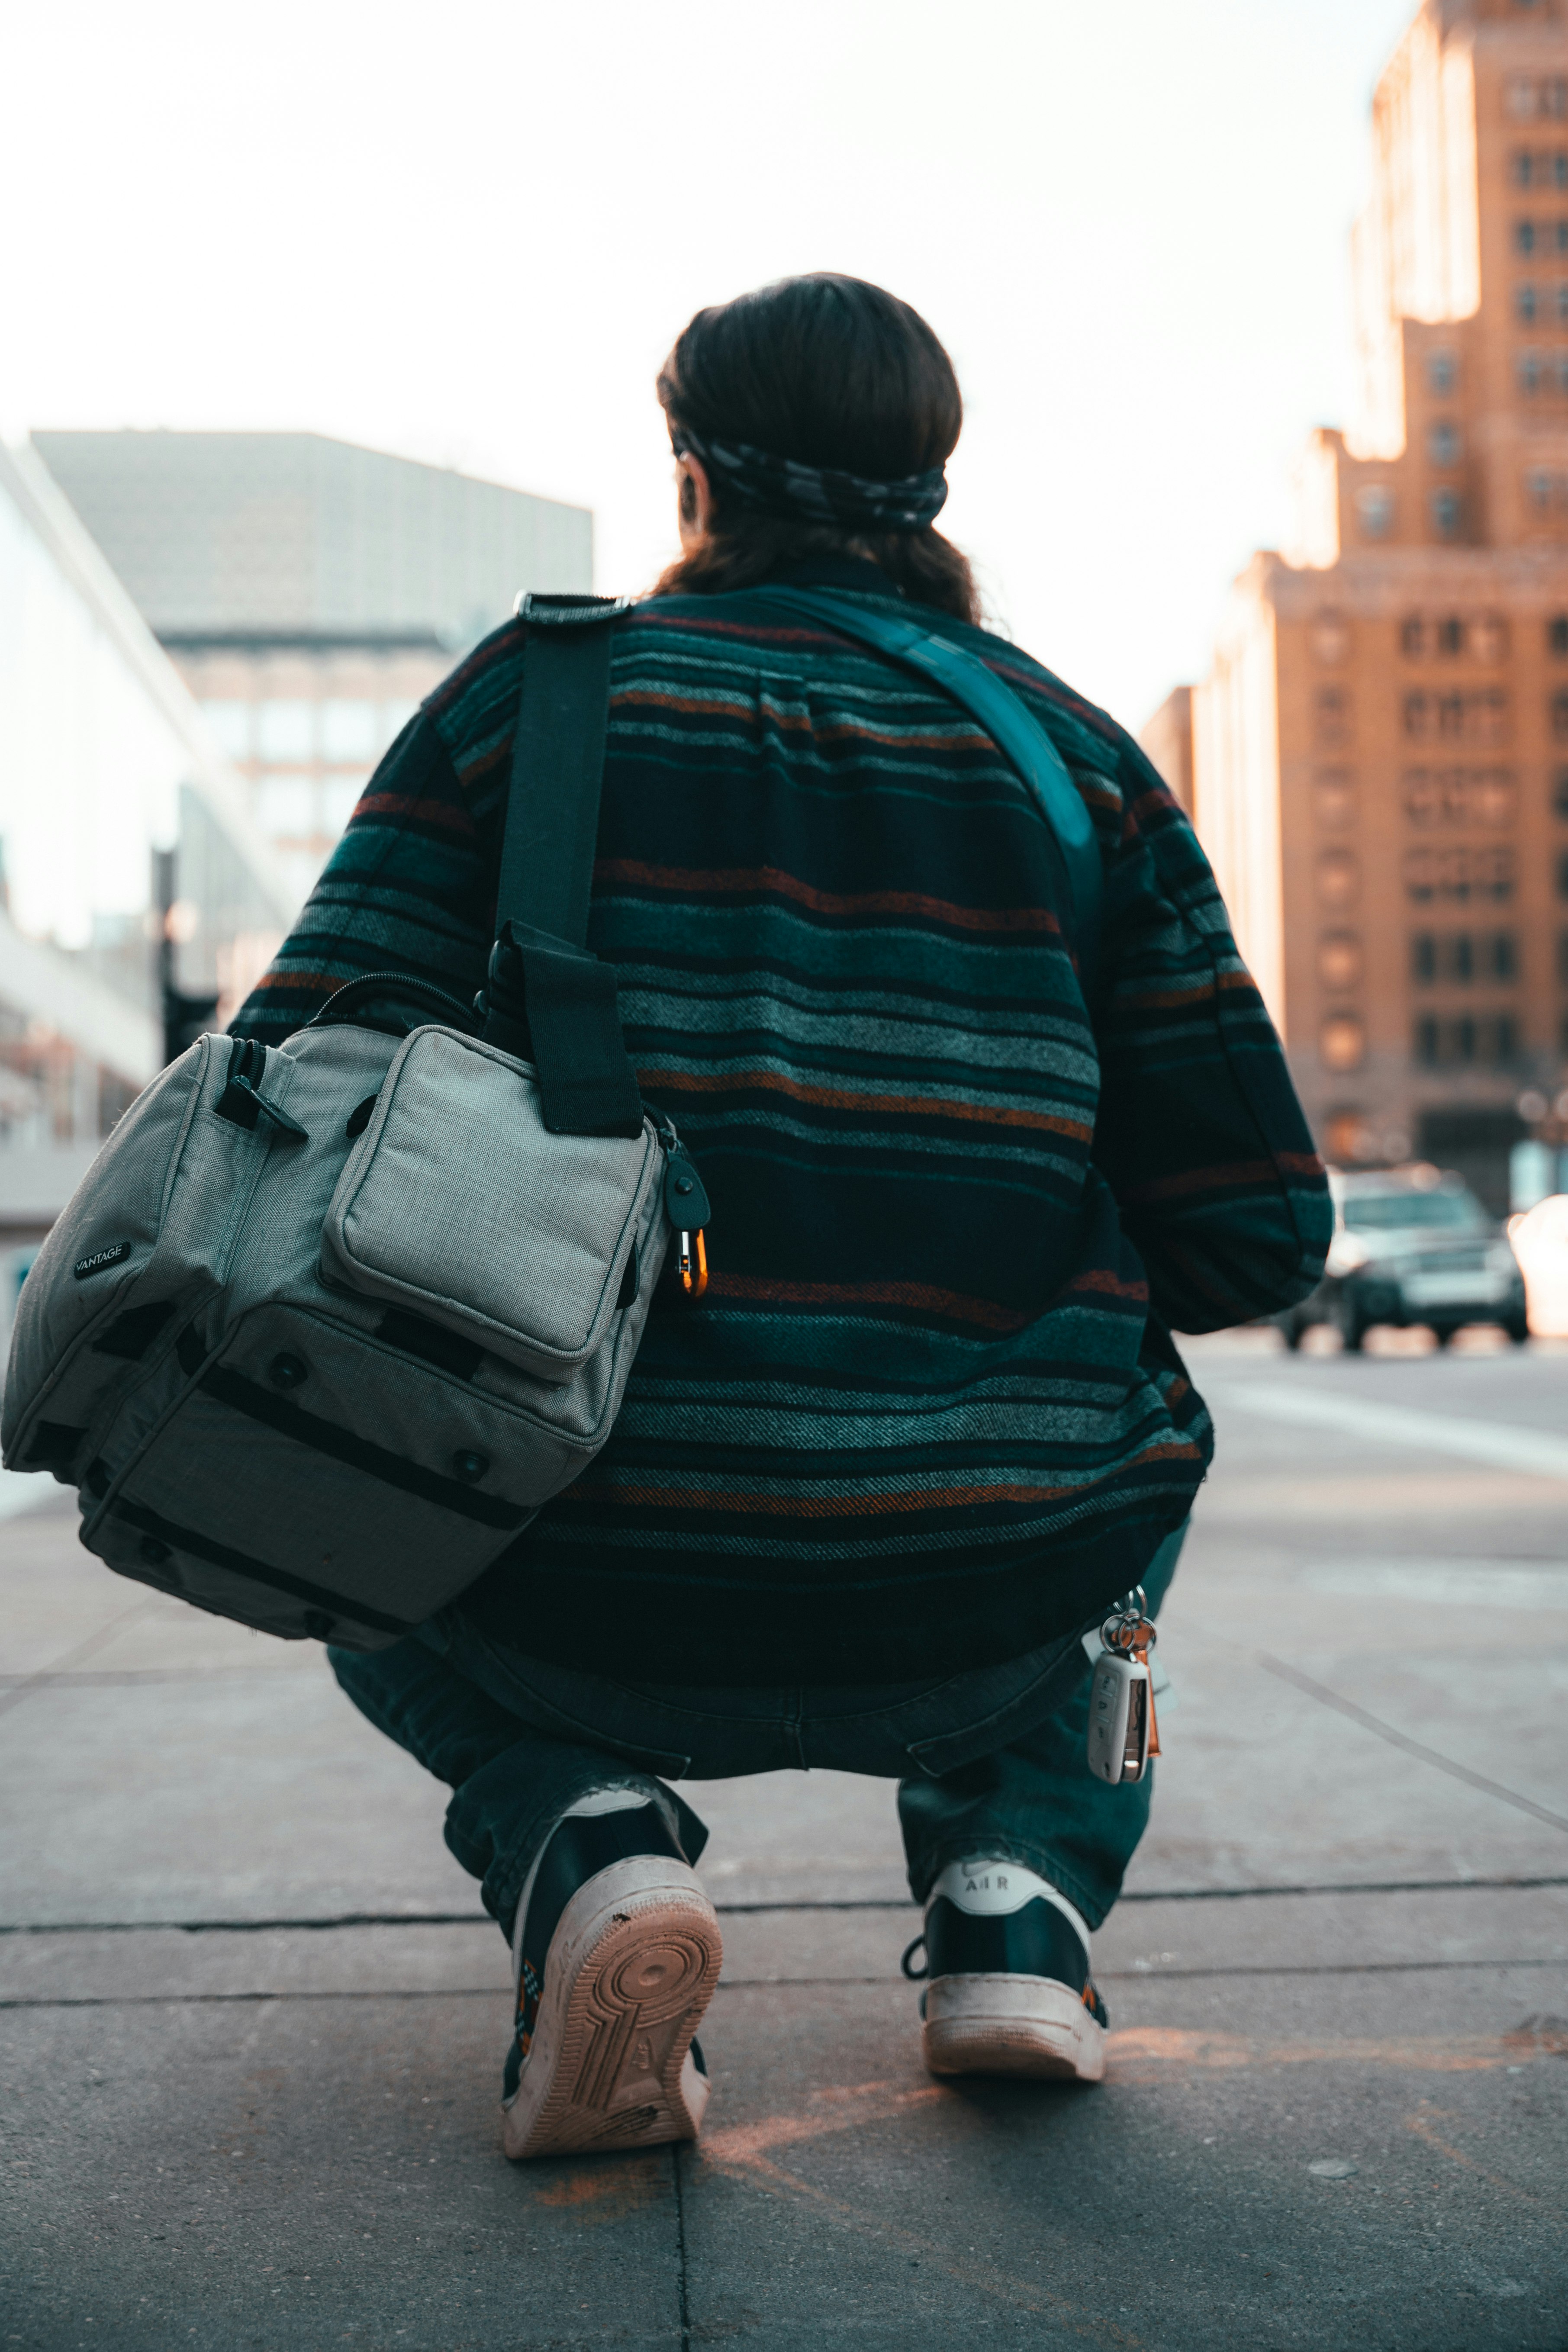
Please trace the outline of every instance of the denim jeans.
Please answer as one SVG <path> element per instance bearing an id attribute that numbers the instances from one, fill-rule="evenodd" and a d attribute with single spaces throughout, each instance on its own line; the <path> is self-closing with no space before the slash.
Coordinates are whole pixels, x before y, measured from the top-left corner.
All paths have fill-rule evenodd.
<path id="1" fill-rule="evenodd" d="M 785 1769 L 834 1769 L 895 1780 L 911 1893 L 920 1903 L 949 1861 L 981 1855 L 1024 1865 L 1050 1881 L 1096 1928 L 1111 1907 L 1150 1815 L 1152 1766 L 1141 1782 L 1111 1787 L 1089 1775 L 1085 1752 L 1091 1664 L 1077 1633 L 1005 1664 L 911 1685 L 731 1689 L 623 1684 L 547 1664 L 485 1638 L 458 1607 L 444 1611 L 395 1646 L 370 1654 L 329 1649 L 337 1680 L 363 1714 L 452 1789 L 445 1837 L 457 1860 L 480 1881 L 484 1903 L 509 1937 L 520 1894 L 534 1858 L 564 1811 L 580 1797 L 613 1785 L 638 1788 L 659 1806 L 693 1864 L 708 1840 L 705 1825 L 668 1781 L 733 1777 Z M 1163 1544 L 1143 1580 L 1150 1614 L 1156 1613 L 1175 1570 L 1185 1528 Z"/>

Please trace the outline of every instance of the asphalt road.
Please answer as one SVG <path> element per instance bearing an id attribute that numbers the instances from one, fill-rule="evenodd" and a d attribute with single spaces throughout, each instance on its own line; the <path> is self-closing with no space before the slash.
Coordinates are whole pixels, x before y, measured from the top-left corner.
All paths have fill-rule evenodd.
<path id="1" fill-rule="evenodd" d="M 1167 1616 L 1163 1654 L 1175 1682 L 1152 1832 L 1095 1958 L 1113 2022 L 1110 2079 L 1100 2091 L 931 2083 L 898 1956 L 912 1931 L 888 1787 L 839 1775 L 783 1775 L 691 1790 L 715 1832 L 703 1872 L 723 1915 L 727 1967 L 702 2038 L 718 2086 L 699 2149 L 511 2167 L 500 2157 L 497 2095 L 509 2018 L 504 1948 L 439 1839 L 443 1793 L 341 1701 L 314 1648 L 268 1643 L 116 1580 L 77 1548 L 68 1507 L 25 1511 L 0 1530 L 0 2348 L 307 2352 L 342 2344 L 418 2352 L 687 2352 L 699 2346 L 898 2352 L 976 2341 L 1131 2352 L 1471 2352 L 1568 2344 L 1568 1351 L 1386 1360 L 1285 1359 L 1245 1335 L 1191 1352 L 1222 1437 Z"/>

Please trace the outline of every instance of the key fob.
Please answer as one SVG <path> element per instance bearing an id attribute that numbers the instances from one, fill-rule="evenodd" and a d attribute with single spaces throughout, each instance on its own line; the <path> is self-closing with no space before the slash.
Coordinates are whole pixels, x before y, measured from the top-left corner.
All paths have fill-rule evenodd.
<path id="1" fill-rule="evenodd" d="M 1120 1652 L 1104 1651 L 1098 1659 L 1091 1686 L 1088 1732 L 1088 1763 L 1091 1774 L 1112 1785 L 1141 1781 L 1147 1769 L 1152 1716 L 1148 1665 Z"/>

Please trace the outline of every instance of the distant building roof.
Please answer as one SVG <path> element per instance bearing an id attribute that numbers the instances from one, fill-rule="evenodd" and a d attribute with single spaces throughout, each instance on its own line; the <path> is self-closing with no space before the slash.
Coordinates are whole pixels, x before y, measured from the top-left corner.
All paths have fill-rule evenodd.
<path id="1" fill-rule="evenodd" d="M 1139 743 L 1174 796 L 1179 805 L 1190 817 L 1194 811 L 1193 690 L 1184 685 L 1175 688 L 1138 734 Z"/>
<path id="2" fill-rule="evenodd" d="M 34 433 L 32 443 L 157 635 L 171 644 L 268 641 L 468 645 L 505 617 L 519 589 L 565 590 L 592 588 L 592 511 L 313 434 L 139 431 Z"/>

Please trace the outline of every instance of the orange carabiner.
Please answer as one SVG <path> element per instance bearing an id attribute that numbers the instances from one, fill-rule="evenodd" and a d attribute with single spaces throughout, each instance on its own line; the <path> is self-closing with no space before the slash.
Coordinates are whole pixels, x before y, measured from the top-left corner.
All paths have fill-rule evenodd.
<path id="1" fill-rule="evenodd" d="M 701 1298 L 708 1286 L 708 1269 L 703 1230 L 699 1228 L 694 1234 L 683 1231 L 679 1234 L 679 1267 L 683 1291 L 689 1299 Z"/>
<path id="2" fill-rule="evenodd" d="M 1148 1675 L 1146 1687 L 1149 1727 L 1148 1757 L 1152 1758 L 1162 1754 L 1155 1712 L 1152 1667 L 1149 1664 L 1149 1648 L 1154 1638 L 1154 1628 L 1145 1620 L 1139 1626 L 1133 1637 L 1132 1654 L 1137 1663 L 1143 1666 Z"/>

